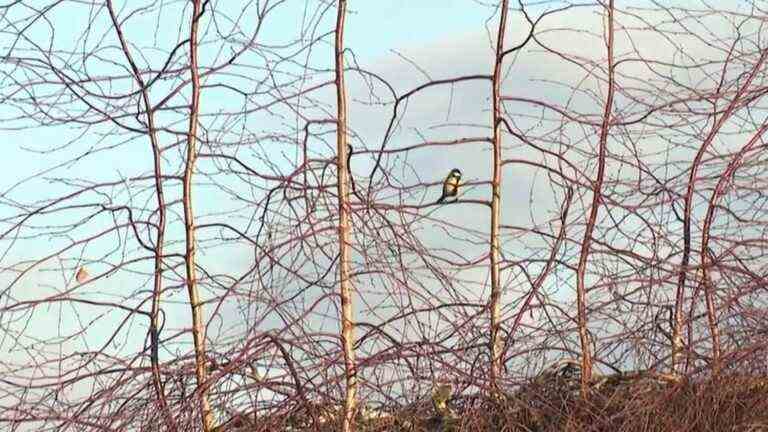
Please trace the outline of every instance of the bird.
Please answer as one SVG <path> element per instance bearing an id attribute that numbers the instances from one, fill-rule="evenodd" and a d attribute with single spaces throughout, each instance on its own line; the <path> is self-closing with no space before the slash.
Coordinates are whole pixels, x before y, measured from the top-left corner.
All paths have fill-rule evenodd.
<path id="1" fill-rule="evenodd" d="M 450 415 L 450 409 L 447 402 L 451 399 L 453 388 L 451 384 L 439 384 L 434 387 L 432 391 L 432 401 L 436 412 L 442 417 L 446 417 Z"/>
<path id="2" fill-rule="evenodd" d="M 461 178 L 462 174 L 460 170 L 456 168 L 453 168 L 445 179 L 443 185 L 442 194 L 436 203 L 438 204 L 443 202 L 446 198 L 451 197 L 457 196 Z"/>

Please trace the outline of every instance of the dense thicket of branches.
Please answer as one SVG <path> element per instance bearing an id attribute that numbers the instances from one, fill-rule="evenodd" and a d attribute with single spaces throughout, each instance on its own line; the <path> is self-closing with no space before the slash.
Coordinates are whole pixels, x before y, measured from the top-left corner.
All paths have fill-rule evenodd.
<path id="1" fill-rule="evenodd" d="M 411 46 L 381 61 L 365 60 L 354 32 L 337 41 L 339 4 L 317 0 L 200 1 L 15 1 L 0 5 L 0 125 L 5 156 L 0 211 L 0 422 L 24 430 L 209 430 L 239 415 L 283 428 L 298 409 L 313 413 L 308 421 L 322 421 L 310 405 L 341 406 L 350 393 L 361 407 L 403 407 L 421 400 L 436 383 L 450 382 L 458 394 L 488 394 L 513 388 L 554 360 L 580 360 L 583 395 L 588 397 L 593 374 L 642 371 L 692 377 L 724 373 L 766 373 L 767 180 L 765 148 L 768 39 L 764 27 L 767 12 L 758 1 L 734 5 L 686 2 L 637 7 L 619 2 L 510 2 L 503 20 L 502 1 L 467 0 L 455 8 L 482 12 L 488 20 L 460 42 L 445 29 L 450 55 L 439 61 Z M 344 350 L 341 324 L 339 208 L 348 216 L 349 278 L 354 342 Z M 456 165 L 466 181 L 456 201 L 435 205 L 444 175 Z M 349 1 L 348 26 L 369 6 L 365 1 Z M 349 119 L 338 116 L 342 92 L 349 105 Z"/>

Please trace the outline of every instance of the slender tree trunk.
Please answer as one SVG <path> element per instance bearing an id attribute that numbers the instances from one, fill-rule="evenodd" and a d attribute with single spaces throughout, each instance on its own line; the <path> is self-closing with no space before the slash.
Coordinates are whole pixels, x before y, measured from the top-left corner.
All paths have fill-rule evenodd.
<path id="1" fill-rule="evenodd" d="M 166 229 L 166 213 L 161 164 L 161 152 L 156 130 L 154 115 L 149 95 L 149 91 L 139 69 L 132 56 L 128 45 L 114 10 L 113 1 L 107 0 L 107 9 L 121 45 L 124 55 L 130 66 L 136 82 L 140 89 L 147 120 L 148 134 L 150 141 L 153 158 L 153 165 L 158 216 L 157 227 L 157 235 L 154 247 L 154 274 L 152 304 L 150 318 L 151 365 L 153 380 L 153 386 L 167 427 L 171 430 L 179 429 L 169 409 L 161 376 L 159 358 L 159 312 L 161 300 L 165 227 Z"/>
<path id="2" fill-rule="evenodd" d="M 203 430 L 209 432 L 213 429 L 213 416 L 207 396 L 207 375 L 205 345 L 205 327 L 203 321 L 203 310 L 196 281 L 195 256 L 196 249 L 195 240 L 195 226 L 193 210 L 192 189 L 192 179 L 197 155 L 196 144 L 200 96 L 200 85 L 198 65 L 198 26 L 202 11 L 202 0 L 192 0 L 193 6 L 189 43 L 192 92 L 187 140 L 186 162 L 183 183 L 183 202 L 185 222 L 186 244 L 186 280 L 192 315 L 192 331 L 195 353 L 195 369 L 197 381 L 197 390 Z"/>
<path id="3" fill-rule="evenodd" d="M 352 304 L 352 288 L 350 278 L 350 247 L 349 184 L 347 152 L 347 106 L 344 73 L 343 42 L 345 18 L 347 4 L 346 0 L 339 0 L 338 5 L 335 39 L 335 73 L 337 92 L 337 181 L 339 224 L 338 230 L 339 240 L 339 288 L 341 300 L 341 341 L 343 349 L 345 364 L 346 388 L 343 425 L 343 431 L 347 432 L 355 430 L 354 421 L 356 406 L 357 376 L 354 347 L 354 326 Z"/>
<path id="4" fill-rule="evenodd" d="M 164 414 L 165 421 L 170 423 L 174 429 L 178 429 L 174 419 L 168 408 L 160 373 L 159 352 L 159 316 L 162 288 L 164 243 L 166 219 L 165 201 L 162 180 L 161 159 L 160 148 L 156 138 L 156 132 L 152 113 L 148 105 L 148 125 L 152 143 L 156 197 L 158 209 L 157 234 L 155 245 L 153 292 L 150 323 L 151 358 L 153 377 L 153 383 Z M 144 99 L 147 104 L 149 103 L 148 97 Z"/>
<path id="5" fill-rule="evenodd" d="M 150 329 L 151 351 L 151 358 L 154 386 L 167 422 L 171 422 L 176 429 L 175 421 L 168 409 L 160 373 L 159 358 L 159 316 L 162 288 L 164 241 L 166 222 L 166 216 L 165 201 L 162 182 L 161 159 L 159 144 L 156 139 L 156 132 L 154 128 L 154 120 L 149 120 L 148 125 L 152 139 L 155 185 L 158 209 L 157 236 L 155 244 L 153 296 L 152 300 Z M 148 111 L 149 119 L 153 117 L 152 113 Z"/>
<path id="6" fill-rule="evenodd" d="M 592 374 L 592 356 L 587 324 L 585 274 L 593 234 L 601 201 L 602 187 L 604 178 L 607 140 L 610 127 L 611 116 L 614 93 L 614 60 L 613 55 L 614 33 L 614 1 L 610 0 L 608 6 L 607 52 L 608 70 L 608 88 L 599 140 L 598 168 L 597 177 L 592 186 L 593 195 L 585 232 L 581 247 L 580 257 L 577 269 L 577 303 L 578 327 L 581 349 L 581 391 L 582 397 L 587 398 Z"/>
<path id="7" fill-rule="evenodd" d="M 490 355 L 491 359 L 490 372 L 491 387 L 495 389 L 499 386 L 498 382 L 502 369 L 502 353 L 503 349 L 500 330 L 501 320 L 500 250 L 499 235 L 501 200 L 502 163 L 502 121 L 501 88 L 504 41 L 508 8 L 508 0 L 502 0 L 499 26 L 498 30 L 492 84 L 492 98 L 493 110 L 492 115 L 493 135 L 492 139 L 493 153 L 493 166 L 491 212 L 490 247 L 490 268 L 491 284 L 490 317 L 491 326 L 490 333 Z"/>

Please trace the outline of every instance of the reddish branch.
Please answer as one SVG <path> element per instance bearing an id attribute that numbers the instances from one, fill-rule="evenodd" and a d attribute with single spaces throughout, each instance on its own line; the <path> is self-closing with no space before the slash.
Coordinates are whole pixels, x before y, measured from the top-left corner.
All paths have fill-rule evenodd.
<path id="1" fill-rule="evenodd" d="M 745 155 L 753 149 L 755 145 L 762 142 L 762 136 L 768 128 L 768 122 L 764 122 L 751 138 L 731 160 L 719 180 L 711 195 L 702 230 L 702 242 L 700 252 L 702 279 L 700 283 L 704 287 L 707 317 L 712 343 L 712 359 L 711 366 L 714 374 L 718 374 L 721 366 L 721 346 L 715 302 L 714 291 L 710 275 L 712 264 L 709 259 L 709 241 L 711 237 L 710 231 L 720 198 L 724 195 L 736 171 L 741 164 Z"/>
<path id="2" fill-rule="evenodd" d="M 532 299 L 537 296 L 542 285 L 557 260 L 556 258 L 562 244 L 566 236 L 566 229 L 567 219 L 573 196 L 573 188 L 569 186 L 564 199 L 565 203 L 560 218 L 560 229 L 552 248 L 543 270 L 532 284 L 530 291 L 521 305 L 507 336 L 508 340 L 514 340 L 515 333 L 522 319 L 523 314 L 529 309 Z M 505 347 L 509 349 L 509 342 Z"/>
<path id="3" fill-rule="evenodd" d="M 759 58 L 746 78 L 743 85 L 739 88 L 725 111 L 720 116 L 700 146 L 691 164 L 685 197 L 683 221 L 684 248 L 678 275 L 678 279 L 675 299 L 673 333 L 672 338 L 673 343 L 672 352 L 672 373 L 676 372 L 683 344 L 682 338 L 683 318 L 683 303 L 686 280 L 690 258 L 691 244 L 691 214 L 695 187 L 698 171 L 702 163 L 703 158 L 709 147 L 726 121 L 730 119 L 735 110 L 743 103 L 742 96 L 746 93 L 755 77 L 759 74 L 765 61 L 768 50 L 762 50 Z M 727 62 L 722 71 L 723 77 L 727 71 Z"/>

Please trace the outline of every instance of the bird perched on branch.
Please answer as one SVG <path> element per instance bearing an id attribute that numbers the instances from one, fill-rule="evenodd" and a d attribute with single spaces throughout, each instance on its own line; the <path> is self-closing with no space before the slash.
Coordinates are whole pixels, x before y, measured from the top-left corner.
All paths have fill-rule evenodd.
<path id="1" fill-rule="evenodd" d="M 457 196 L 460 184 L 462 174 L 460 170 L 454 167 L 450 172 L 444 181 L 443 184 L 442 194 L 436 203 L 438 204 L 443 202 L 446 198 L 451 197 Z"/>

